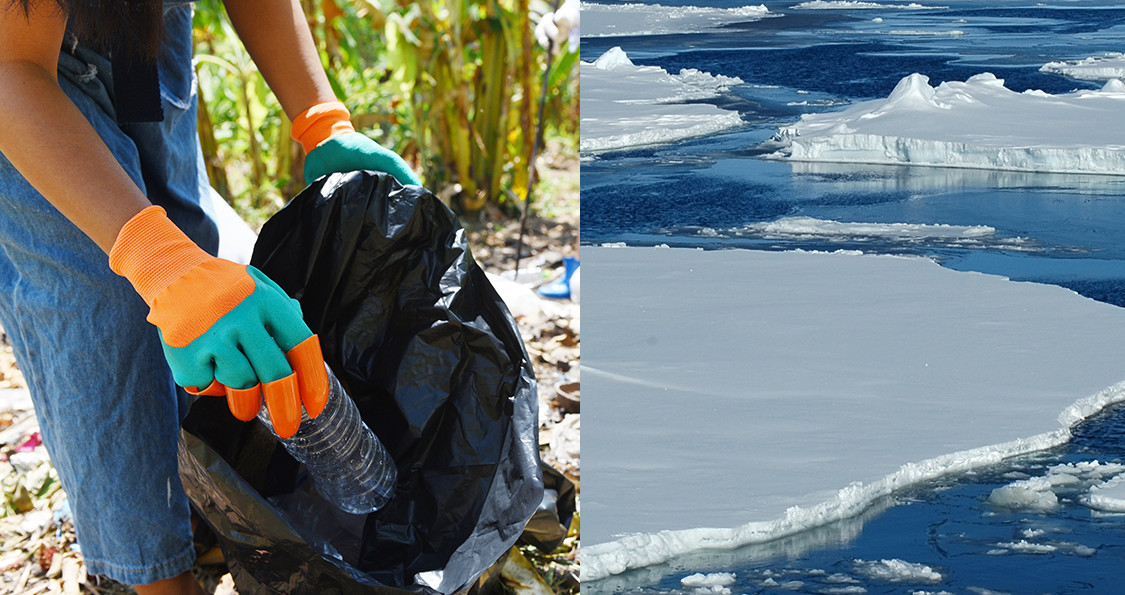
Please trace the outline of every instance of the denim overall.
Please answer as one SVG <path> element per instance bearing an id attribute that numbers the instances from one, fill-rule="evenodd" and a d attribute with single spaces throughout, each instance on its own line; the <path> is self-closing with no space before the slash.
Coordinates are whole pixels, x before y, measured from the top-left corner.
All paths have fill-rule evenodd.
<path id="1" fill-rule="evenodd" d="M 130 584 L 147 584 L 189 570 L 194 560 L 187 501 L 177 471 L 177 443 L 180 421 L 187 411 L 188 397 L 175 386 L 161 349 L 156 328 L 146 321 L 148 308 L 127 281 L 110 271 L 106 254 L 32 188 L 4 157 L 0 158 L 0 319 L 27 380 L 46 447 L 69 498 L 79 542 L 89 572 Z M 192 4 L 165 3 L 165 37 L 158 67 L 164 122 L 117 124 L 114 110 L 110 60 L 88 48 L 68 42 L 59 55 L 59 85 L 97 131 L 122 166 L 153 203 L 164 207 L 173 221 L 206 251 L 216 253 L 219 235 L 207 202 L 214 197 L 206 177 L 196 126 L 196 99 L 191 36 Z M 57 175 L 67 175 L 64 163 Z"/>

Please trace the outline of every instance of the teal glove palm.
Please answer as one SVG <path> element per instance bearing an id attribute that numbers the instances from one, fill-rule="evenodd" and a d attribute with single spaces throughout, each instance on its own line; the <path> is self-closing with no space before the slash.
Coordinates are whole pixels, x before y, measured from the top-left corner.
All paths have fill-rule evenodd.
<path id="1" fill-rule="evenodd" d="M 362 170 L 371 170 L 388 173 L 403 185 L 421 185 L 420 180 L 401 157 L 363 134 L 356 132 L 349 132 L 331 137 L 310 151 L 305 159 L 304 172 L 306 184 L 310 184 L 320 177 L 332 173 Z"/>

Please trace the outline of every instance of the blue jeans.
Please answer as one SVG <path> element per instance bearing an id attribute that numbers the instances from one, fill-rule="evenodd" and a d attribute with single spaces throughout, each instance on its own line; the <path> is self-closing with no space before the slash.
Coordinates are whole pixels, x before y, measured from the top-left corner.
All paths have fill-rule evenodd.
<path id="1" fill-rule="evenodd" d="M 148 308 L 127 281 L 111 272 L 105 253 L 31 187 L 6 159 L 0 158 L 0 322 L 12 341 L 18 362 L 28 382 L 45 444 L 69 497 L 78 539 L 89 570 L 129 584 L 146 584 L 187 571 L 194 562 L 188 503 L 177 472 L 177 443 L 180 421 L 188 410 L 188 396 L 175 386 L 161 349 L 156 329 L 145 320 Z M 178 225 L 208 252 L 217 251 L 218 231 L 207 213 L 208 185 L 197 135 L 190 4 L 166 4 L 166 36 L 159 67 L 164 122 L 118 125 L 113 114 L 110 63 L 106 58 L 82 46 L 63 48 L 59 65 L 59 84 L 97 131 L 120 163 L 153 203 L 163 206 Z M 64 164 L 59 164 L 58 176 L 67 175 Z"/>

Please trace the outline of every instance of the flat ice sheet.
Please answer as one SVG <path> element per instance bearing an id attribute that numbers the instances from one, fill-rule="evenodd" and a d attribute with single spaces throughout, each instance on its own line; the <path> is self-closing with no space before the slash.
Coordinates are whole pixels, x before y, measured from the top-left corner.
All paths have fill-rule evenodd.
<path id="1" fill-rule="evenodd" d="M 765 5 L 751 5 L 729 8 L 694 6 L 669 6 L 635 3 L 609 5 L 583 1 L 581 7 L 583 26 L 583 36 L 592 37 L 638 35 L 653 35 L 700 32 L 734 23 L 755 21 L 771 15 Z"/>
<path id="2" fill-rule="evenodd" d="M 1125 387 L 1115 387 L 1075 407 L 1077 403 L 1125 379 L 1125 311 L 1055 286 L 1012 282 L 997 276 L 951 271 L 922 258 L 793 252 L 705 251 L 688 249 L 584 247 L 584 392 L 583 579 L 592 580 L 703 547 L 724 547 L 764 540 L 861 511 L 866 497 L 949 471 L 959 471 L 1065 441 L 1069 425 L 1125 394 Z M 678 531 L 705 527 L 737 528 L 731 531 Z"/>
<path id="3" fill-rule="evenodd" d="M 984 72 L 963 82 L 949 81 L 931 87 L 928 77 L 915 73 L 902 79 L 887 99 L 862 102 L 838 112 L 804 115 L 800 121 L 781 130 L 774 138 L 784 147 L 778 154 L 796 161 L 891 163 L 1062 173 L 1125 174 L 1125 83 L 1111 79 L 1103 89 L 1052 95 L 1039 91 L 1015 92 L 1003 86 L 1003 80 Z"/>
<path id="4" fill-rule="evenodd" d="M 583 81 L 580 151 L 585 152 L 600 152 L 675 141 L 714 133 L 744 125 L 737 112 L 699 103 L 686 104 L 681 102 L 713 97 L 742 82 L 739 78 L 713 75 L 693 69 L 684 69 L 674 75 L 657 66 L 635 66 L 622 49 L 616 46 L 592 63 L 582 62 L 579 70 Z"/>

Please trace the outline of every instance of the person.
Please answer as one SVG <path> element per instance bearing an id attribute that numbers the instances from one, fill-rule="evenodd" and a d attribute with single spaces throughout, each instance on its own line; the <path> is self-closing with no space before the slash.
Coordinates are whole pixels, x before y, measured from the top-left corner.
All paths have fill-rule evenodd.
<path id="1" fill-rule="evenodd" d="M 538 43 L 546 49 L 549 45 L 556 51 L 560 51 L 563 39 L 567 41 L 568 52 L 575 52 L 579 49 L 580 39 L 580 8 L 578 0 L 565 0 L 556 10 L 545 13 L 536 25 L 535 33 Z M 564 256 L 562 272 L 559 277 L 553 281 L 537 288 L 536 293 L 542 297 L 561 300 L 570 300 L 578 304 L 580 300 L 580 262 L 577 256 Z"/>
<path id="2" fill-rule="evenodd" d="M 197 97 L 192 64 L 192 4 L 181 1 L 6 0 L 0 7 L 0 206 L 0 319 L 29 385 L 44 442 L 70 500 L 75 527 L 88 572 L 136 586 L 137 593 L 201 593 L 189 570 L 194 562 L 189 506 L 177 472 L 177 439 L 190 397 L 177 386 L 226 397 L 232 413 L 241 419 L 252 419 L 263 401 L 279 434 L 295 432 L 303 406 L 313 416 L 323 404 L 323 364 L 316 339 L 301 319 L 300 306 L 257 269 L 215 257 L 219 239 L 196 126 Z M 225 0 L 230 21 L 293 125 L 294 137 L 306 148 L 305 180 L 333 172 L 366 169 L 385 171 L 406 185 L 419 180 L 401 158 L 353 129 L 347 110 L 332 92 L 297 0 Z"/>

